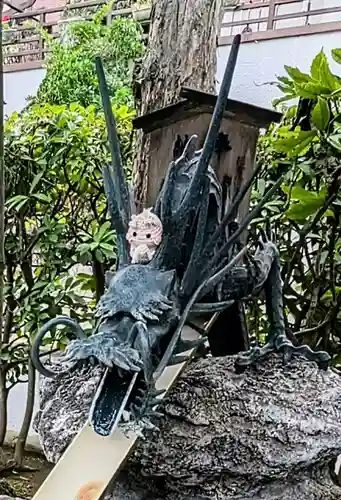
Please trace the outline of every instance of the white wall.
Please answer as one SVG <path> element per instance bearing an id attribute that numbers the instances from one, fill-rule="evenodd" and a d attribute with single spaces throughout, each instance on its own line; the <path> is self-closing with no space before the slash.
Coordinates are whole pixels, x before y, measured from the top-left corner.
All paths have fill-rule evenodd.
<path id="1" fill-rule="evenodd" d="M 297 66 L 303 71 L 309 71 L 310 64 L 315 56 L 323 47 L 329 58 L 331 49 L 341 47 L 341 38 L 340 33 L 324 33 L 315 35 L 246 43 L 241 46 L 231 91 L 231 98 L 268 108 L 272 108 L 272 100 L 282 94 L 275 86 L 264 84 L 275 80 L 276 75 L 280 76 L 285 74 L 284 65 Z M 218 47 L 218 62 L 217 73 L 218 87 L 222 77 L 230 50 L 229 46 Z M 334 71 L 341 75 L 341 67 L 332 61 L 331 66 Z"/>
<path id="2" fill-rule="evenodd" d="M 26 104 L 26 98 L 35 94 L 45 74 L 45 70 L 41 69 L 31 70 L 9 73 L 5 73 L 4 78 L 4 90 L 5 110 L 5 114 L 9 115 L 15 111 L 20 111 Z"/>
<path id="3" fill-rule="evenodd" d="M 37 70 L 30 70 L 13 73 L 5 73 L 4 78 L 4 88 L 5 114 L 7 116 L 16 111 L 20 111 L 26 104 L 26 98 L 35 94 L 44 76 L 45 72 L 42 68 Z M 19 431 L 23 419 L 27 392 L 26 388 L 26 384 L 20 384 L 12 389 L 9 396 L 8 413 L 8 429 L 11 431 Z"/>
<path id="4" fill-rule="evenodd" d="M 341 38 L 340 33 L 323 33 L 323 34 L 247 43 L 241 46 L 237 65 L 232 86 L 231 97 L 235 99 L 264 107 L 271 108 L 273 99 L 279 96 L 280 92 L 273 86 L 264 84 L 274 81 L 277 75 L 284 75 L 284 65 L 298 66 L 302 71 L 308 71 L 313 58 L 323 47 L 329 57 L 331 49 L 341 47 Z M 20 111 L 25 105 L 27 96 L 34 95 L 45 74 L 43 69 L 33 70 L 5 74 L 5 112 L 8 116 L 14 111 Z M 218 47 L 217 81 L 219 86 L 227 60 L 230 48 L 229 46 Z M 332 61 L 331 67 L 341 74 L 341 67 Z"/>

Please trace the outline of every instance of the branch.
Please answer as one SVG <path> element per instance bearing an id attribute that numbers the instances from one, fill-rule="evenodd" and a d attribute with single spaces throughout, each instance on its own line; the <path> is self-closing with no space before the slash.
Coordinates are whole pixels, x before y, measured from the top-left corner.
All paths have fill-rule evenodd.
<path id="1" fill-rule="evenodd" d="M 299 337 L 307 334 L 314 333 L 322 328 L 326 325 L 327 325 L 330 320 L 330 319 L 328 316 L 326 319 L 314 327 L 301 330 L 293 335 L 295 335 L 295 337 Z"/>
<path id="2" fill-rule="evenodd" d="M 13 316 L 16 305 L 15 299 L 13 293 L 14 279 L 14 275 L 13 256 L 8 254 L 7 259 L 7 283 L 8 289 L 7 302 L 7 306 L 5 322 L 4 327 L 3 338 L 2 340 L 4 344 L 8 344 L 10 338 L 13 322 Z"/>
<path id="3" fill-rule="evenodd" d="M 292 273 L 294 268 L 295 262 L 299 254 L 304 241 L 309 232 L 312 230 L 332 203 L 334 202 L 338 195 L 338 180 L 341 173 L 341 167 L 335 172 L 333 181 L 329 189 L 329 195 L 323 204 L 310 222 L 308 222 L 300 233 L 299 240 L 296 245 L 293 256 L 291 260 L 288 265 L 287 272 L 284 282 L 283 289 L 285 290 L 291 278 Z"/>

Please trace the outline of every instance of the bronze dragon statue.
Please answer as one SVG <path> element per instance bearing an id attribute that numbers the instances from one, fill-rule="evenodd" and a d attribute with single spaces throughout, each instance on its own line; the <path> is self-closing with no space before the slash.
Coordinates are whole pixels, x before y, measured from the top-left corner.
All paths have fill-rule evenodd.
<path id="1" fill-rule="evenodd" d="M 82 363 L 100 363 L 106 367 L 90 412 L 90 421 L 95 431 L 103 436 L 111 434 L 123 417 L 147 426 L 153 419 L 160 395 L 154 384 L 168 365 L 184 362 L 181 353 L 200 347 L 207 338 L 192 343 L 181 338 L 182 329 L 192 315 L 220 313 L 232 306 L 264 291 L 269 322 L 269 340 L 264 347 L 257 347 L 241 353 L 236 358 L 236 369 L 242 370 L 274 351 L 281 353 L 286 362 L 295 354 L 316 362 L 322 370 L 328 366 L 329 356 L 326 352 L 314 352 L 307 346 L 294 346 L 287 337 L 285 329 L 279 253 L 269 234 L 261 233 L 258 250 L 254 256 L 248 255 L 248 247 L 241 244 L 240 237 L 280 185 L 282 179 L 278 180 L 244 219 L 237 222 L 238 208 L 260 171 L 257 167 L 249 181 L 243 185 L 225 209 L 222 200 L 222 187 L 210 164 L 228 97 L 240 42 L 238 35 L 234 41 L 208 133 L 202 149 L 198 151 L 197 136 L 190 137 L 179 157 L 171 163 L 154 208 L 132 217 L 128 186 L 124 174 L 114 119 L 107 89 L 101 59 L 96 62 L 113 163 L 103 169 L 104 185 L 113 226 L 117 234 L 117 268 L 115 273 L 108 273 L 106 291 L 97 304 L 97 327 L 91 336 L 87 337 L 78 323 L 68 317 L 57 317 L 46 323 L 36 336 L 32 349 L 32 359 L 36 368 L 45 376 L 54 376 L 54 372 L 41 364 L 39 348 L 46 333 L 61 324 L 70 326 L 77 338 L 68 345 L 64 358 L 68 370 Z M 223 335 L 232 337 L 234 332 L 227 327 Z"/>

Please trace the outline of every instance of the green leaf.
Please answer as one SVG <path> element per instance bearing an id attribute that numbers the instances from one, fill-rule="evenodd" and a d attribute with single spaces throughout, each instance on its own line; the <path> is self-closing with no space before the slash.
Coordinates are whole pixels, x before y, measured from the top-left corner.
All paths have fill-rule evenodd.
<path id="1" fill-rule="evenodd" d="M 306 201 L 319 199 L 325 201 L 326 191 L 323 191 L 319 193 L 310 191 L 298 184 L 291 186 L 286 185 L 282 185 L 281 188 L 286 195 L 291 198 L 289 199 L 301 201 L 302 200 L 306 200 Z"/>
<path id="2" fill-rule="evenodd" d="M 274 145 L 274 149 L 279 152 L 285 153 L 292 157 L 296 157 L 302 155 L 304 155 L 309 148 L 312 142 L 316 136 L 316 131 L 312 130 L 313 131 L 299 131 L 289 132 L 283 137 L 277 139 Z"/>
<path id="3" fill-rule="evenodd" d="M 298 221 L 303 221 L 318 211 L 324 203 L 326 198 L 326 192 L 322 191 L 318 193 L 310 191 L 299 185 L 291 186 L 293 187 L 282 185 L 282 189 L 287 195 L 290 200 L 294 202 L 290 204 L 289 208 L 285 213 L 285 215 L 288 219 Z M 334 214 L 331 210 L 327 210 L 324 215 L 327 216 L 333 216 Z"/>
<path id="4" fill-rule="evenodd" d="M 332 56 L 335 62 L 338 62 L 336 63 L 341 64 L 341 49 L 333 49 L 331 53 L 332 53 Z"/>
<path id="5" fill-rule="evenodd" d="M 82 280 L 87 280 L 92 279 L 92 275 L 91 274 L 83 273 L 78 273 L 77 275 L 77 279 Z"/>
<path id="6" fill-rule="evenodd" d="M 50 197 L 43 193 L 37 193 L 33 195 L 34 197 L 35 198 L 40 201 L 46 203 L 50 203 Z"/>
<path id="7" fill-rule="evenodd" d="M 73 282 L 74 278 L 71 276 L 70 276 L 66 279 L 65 283 L 65 287 L 66 289 L 70 288 L 70 287 Z"/>
<path id="8" fill-rule="evenodd" d="M 31 185 L 30 190 L 30 194 L 32 194 L 33 193 L 35 188 L 38 184 L 43 176 L 45 172 L 43 171 L 41 172 L 39 172 L 34 178 Z"/>
<path id="9" fill-rule="evenodd" d="M 318 101 L 313 110 L 312 115 L 312 121 L 316 128 L 320 131 L 325 131 L 327 128 L 329 124 L 330 118 L 330 111 L 328 103 L 325 99 L 324 99 L 320 97 L 319 96 Z"/>
<path id="10" fill-rule="evenodd" d="M 84 244 L 80 244 L 77 248 L 77 250 L 81 255 L 87 253 L 85 252 L 89 252 L 91 249 L 91 243 L 82 243 Z"/>
<path id="11" fill-rule="evenodd" d="M 15 209 L 18 211 L 28 202 L 29 198 L 28 196 L 22 195 L 17 195 L 7 200 L 6 205 L 9 210 Z"/>
<path id="12" fill-rule="evenodd" d="M 266 183 L 265 179 L 261 178 L 257 180 L 257 188 L 258 192 L 261 197 L 263 196 L 266 188 Z"/>
<path id="13" fill-rule="evenodd" d="M 327 58 L 323 50 L 321 50 L 319 54 L 315 57 L 311 66 L 311 74 L 313 79 L 317 81 L 330 90 L 335 91 L 341 87 L 339 79 L 331 72 Z"/>
<path id="14" fill-rule="evenodd" d="M 96 249 L 95 252 L 95 256 L 97 260 L 101 263 L 103 263 L 103 261 L 104 261 L 102 252 L 98 249 Z"/>
<path id="15" fill-rule="evenodd" d="M 315 57 L 311 65 L 311 70 L 310 68 L 312 79 L 319 81 L 317 82 L 322 82 L 324 78 L 325 68 L 326 64 L 328 67 L 328 64 L 327 59 L 323 50 L 323 48 Z"/>
<path id="16" fill-rule="evenodd" d="M 111 223 L 110 221 L 106 221 L 99 229 L 95 236 L 96 241 L 101 241 L 101 240 L 109 230 L 111 227 Z"/>
<path id="17" fill-rule="evenodd" d="M 311 77 L 307 74 L 301 72 L 298 68 L 285 65 L 284 67 L 289 76 L 290 76 L 295 83 L 300 82 L 307 82 L 311 81 Z"/>
<path id="18" fill-rule="evenodd" d="M 297 98 L 297 95 L 295 94 L 288 94 L 280 98 L 274 99 L 272 102 L 273 107 L 276 107 L 283 103 Z"/>
<path id="19" fill-rule="evenodd" d="M 329 96 L 332 90 L 322 83 L 312 81 L 307 83 L 299 83 L 295 84 L 295 90 L 298 97 L 310 99 L 314 99 L 319 96 L 324 95 Z"/>
<path id="20" fill-rule="evenodd" d="M 278 81 L 285 85 L 289 87 L 292 86 L 292 81 L 288 78 L 284 76 L 280 76 L 282 77 L 277 77 Z"/>
<path id="21" fill-rule="evenodd" d="M 327 141 L 332 147 L 341 152 L 341 134 L 334 134 L 334 135 L 327 137 Z"/>
<path id="22" fill-rule="evenodd" d="M 316 200 L 314 202 L 312 201 L 309 203 L 296 203 L 290 206 L 288 210 L 285 213 L 285 215 L 288 219 L 298 221 L 306 221 L 306 219 L 317 212 L 320 208 L 323 205 Z M 323 216 L 334 216 L 333 212 L 327 209 Z"/>
<path id="23" fill-rule="evenodd" d="M 115 253 L 115 247 L 106 243 L 101 243 L 100 245 L 100 249 L 103 254 L 108 258 L 114 258 L 116 254 Z"/>
<path id="24" fill-rule="evenodd" d="M 100 245 L 100 249 L 105 249 L 112 252 L 113 250 L 113 246 L 109 244 L 105 243 L 101 243 Z"/>

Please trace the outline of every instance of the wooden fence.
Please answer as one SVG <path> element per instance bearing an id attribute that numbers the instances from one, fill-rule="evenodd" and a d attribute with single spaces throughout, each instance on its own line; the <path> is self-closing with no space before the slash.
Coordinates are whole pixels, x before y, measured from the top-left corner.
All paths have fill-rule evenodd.
<path id="1" fill-rule="evenodd" d="M 219 45 L 229 45 L 236 33 L 243 33 L 243 42 L 248 42 L 313 34 L 341 30 L 341 0 L 250 0 L 242 2 L 238 7 L 232 7 L 225 12 Z"/>

